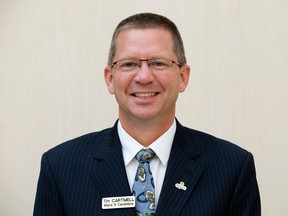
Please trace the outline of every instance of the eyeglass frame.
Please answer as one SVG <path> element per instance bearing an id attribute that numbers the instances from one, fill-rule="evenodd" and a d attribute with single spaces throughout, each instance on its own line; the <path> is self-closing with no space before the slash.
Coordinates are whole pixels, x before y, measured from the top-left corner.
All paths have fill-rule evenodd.
<path id="1" fill-rule="evenodd" d="M 110 67 L 111 67 L 111 69 L 115 68 L 117 69 L 117 64 L 118 62 L 127 60 L 127 61 L 131 60 L 132 61 L 137 61 L 139 62 L 139 69 L 138 69 L 133 72 L 138 72 L 140 69 L 142 65 L 141 63 L 142 61 L 146 61 L 148 65 L 148 68 L 154 70 L 152 69 L 161 70 L 165 70 L 163 69 L 159 69 L 153 68 L 153 65 L 152 68 L 150 63 L 149 65 L 149 60 L 150 62 L 154 60 L 154 61 L 159 60 L 170 61 L 171 63 L 171 65 L 168 65 L 168 68 L 170 68 L 174 65 L 172 64 L 175 64 L 180 68 L 184 66 L 179 63 L 173 60 L 166 58 L 159 58 L 143 59 L 132 58 L 128 58 L 126 59 L 120 59 L 116 61 L 113 62 Z M 125 71 L 120 69 L 121 72 L 129 72 L 134 70 L 134 69 L 130 69 Z M 136 68 L 135 66 L 135 70 L 138 66 L 138 64 Z M 115 66 L 116 64 L 116 67 L 113 66 Z"/>

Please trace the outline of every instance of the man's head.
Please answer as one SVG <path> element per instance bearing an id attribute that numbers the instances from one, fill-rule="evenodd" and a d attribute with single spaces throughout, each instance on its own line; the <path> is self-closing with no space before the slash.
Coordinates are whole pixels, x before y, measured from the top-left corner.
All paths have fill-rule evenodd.
<path id="1" fill-rule="evenodd" d="M 115 96 L 119 106 L 119 118 L 122 124 L 127 124 L 127 122 L 157 122 L 163 125 L 171 125 L 175 116 L 176 101 L 179 93 L 184 92 L 187 86 L 190 72 L 190 68 L 185 59 L 182 41 L 176 26 L 166 18 L 155 14 L 138 14 L 130 17 L 121 22 L 118 26 L 114 34 L 110 54 L 109 64 L 104 70 L 105 81 L 109 92 Z"/>
<path id="2" fill-rule="evenodd" d="M 135 29 L 145 29 L 158 28 L 166 30 L 171 33 L 173 41 L 173 48 L 176 55 L 178 59 L 179 64 L 183 65 L 186 64 L 186 60 L 184 48 L 182 39 L 180 34 L 176 26 L 172 21 L 165 17 L 157 14 L 149 13 L 143 13 L 139 14 L 133 15 L 121 21 L 116 28 L 113 35 L 110 48 L 108 60 L 108 65 L 111 66 L 117 51 L 117 40 L 120 32 L 124 30 Z"/>

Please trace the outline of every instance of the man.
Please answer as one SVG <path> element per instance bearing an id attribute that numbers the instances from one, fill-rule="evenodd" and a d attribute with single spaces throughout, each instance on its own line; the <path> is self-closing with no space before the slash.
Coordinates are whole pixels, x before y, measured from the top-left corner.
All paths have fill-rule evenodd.
<path id="1" fill-rule="evenodd" d="M 175 24 L 165 17 L 149 13 L 135 14 L 120 22 L 114 33 L 110 49 L 108 64 L 104 71 L 105 81 L 109 92 L 115 96 L 119 106 L 119 118 L 114 127 L 73 139 L 50 150 L 43 155 L 33 216 L 88 216 L 113 215 L 117 216 L 140 215 L 174 216 L 207 215 L 220 216 L 231 215 L 260 216 L 260 200 L 252 154 L 235 145 L 207 134 L 184 127 L 175 118 L 175 108 L 178 94 L 184 91 L 188 84 L 190 69 L 186 62 L 182 40 Z M 137 162 L 136 158 L 142 148 L 145 153 L 144 161 Z"/>

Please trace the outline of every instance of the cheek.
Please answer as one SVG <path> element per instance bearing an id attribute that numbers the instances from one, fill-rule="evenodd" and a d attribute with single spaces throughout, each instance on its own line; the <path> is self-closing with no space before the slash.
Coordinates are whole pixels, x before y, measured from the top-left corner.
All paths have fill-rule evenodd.
<path id="1" fill-rule="evenodd" d="M 169 94 L 173 93 L 174 92 L 178 92 L 179 86 L 179 77 L 172 75 L 168 73 L 164 74 L 162 74 L 157 76 L 156 79 L 159 86 L 161 86 L 162 89 L 167 92 L 171 92 Z"/>
<path id="2" fill-rule="evenodd" d="M 180 85 L 181 83 L 180 84 L 180 80 L 179 76 L 174 76 L 170 81 L 170 83 L 166 85 L 170 85 L 171 89 L 172 90 L 176 93 L 177 91 L 177 93 L 179 92 L 181 87 Z"/>
<path id="3" fill-rule="evenodd" d="M 120 76 L 115 76 L 112 82 L 113 84 L 114 93 L 117 94 L 121 94 L 126 91 L 126 90 L 129 86 L 130 82 L 128 77 Z"/>

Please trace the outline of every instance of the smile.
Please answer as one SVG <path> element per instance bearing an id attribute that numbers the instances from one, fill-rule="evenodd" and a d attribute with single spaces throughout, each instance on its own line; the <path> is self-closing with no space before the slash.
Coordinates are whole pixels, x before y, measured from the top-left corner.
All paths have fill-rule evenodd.
<path id="1" fill-rule="evenodd" d="M 134 94 L 136 97 L 143 98 L 144 99 L 152 97 L 156 95 L 158 93 L 138 93 Z"/>

